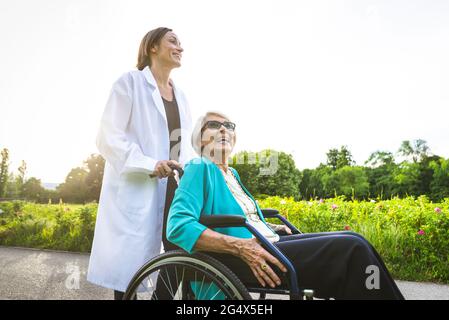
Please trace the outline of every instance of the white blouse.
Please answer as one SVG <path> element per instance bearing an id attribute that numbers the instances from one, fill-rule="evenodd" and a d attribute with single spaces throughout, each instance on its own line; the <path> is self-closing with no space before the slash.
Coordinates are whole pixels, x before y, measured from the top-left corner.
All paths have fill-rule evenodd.
<path id="1" fill-rule="evenodd" d="M 257 208 L 254 202 L 246 193 L 243 189 L 231 170 L 228 168 L 226 172 L 224 170 L 220 170 L 224 177 L 226 183 L 229 189 L 247 217 L 247 221 L 261 233 L 268 240 L 273 243 L 279 241 L 279 235 L 272 230 L 262 221 L 257 212 Z"/>

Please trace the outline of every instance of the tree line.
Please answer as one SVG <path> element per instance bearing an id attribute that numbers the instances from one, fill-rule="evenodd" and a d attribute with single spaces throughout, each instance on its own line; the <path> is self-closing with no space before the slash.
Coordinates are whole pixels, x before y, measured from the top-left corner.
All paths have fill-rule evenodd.
<path id="1" fill-rule="evenodd" d="M 258 175 L 257 173 L 262 165 L 258 163 L 250 165 L 242 164 L 234 165 L 242 178 L 243 182 L 251 192 L 261 196 L 268 195 L 290 196 L 298 200 L 305 200 L 321 198 L 328 198 L 343 195 L 350 199 L 389 199 L 396 196 L 401 197 L 426 195 L 433 201 L 439 201 L 449 196 L 449 160 L 437 155 L 431 155 L 426 141 L 419 139 L 411 141 L 403 141 L 395 153 L 379 150 L 372 153 L 362 166 L 356 164 L 347 146 L 330 149 L 326 155 L 327 160 L 314 169 L 305 169 L 301 171 L 297 169 L 291 156 L 282 152 L 278 154 L 279 162 L 279 171 L 273 176 Z M 247 152 L 243 152 L 234 158 L 254 158 L 255 155 Z"/>
<path id="2" fill-rule="evenodd" d="M 426 141 L 418 139 L 411 141 L 403 141 L 396 153 L 375 150 L 361 166 L 356 164 L 347 146 L 330 149 L 326 155 L 326 162 L 313 169 L 299 170 L 290 154 L 273 150 L 264 150 L 260 152 L 251 152 L 243 151 L 233 156 L 231 164 L 238 172 L 242 181 L 251 193 L 259 197 L 273 195 L 293 197 L 297 200 L 304 200 L 333 197 L 343 195 L 351 199 L 388 199 L 395 196 L 400 197 L 426 195 L 435 202 L 449 196 L 449 160 L 437 155 L 432 155 Z M 72 169 L 66 177 L 65 182 L 57 186 L 56 190 L 48 190 L 43 187 L 40 180 L 34 177 L 26 179 L 26 164 L 23 160 L 16 173 L 9 172 L 9 150 L 4 148 L 1 152 L 0 175 L 0 198 L 23 199 L 44 203 L 50 202 L 83 203 L 99 200 L 105 162 L 99 154 L 92 154 L 84 161 L 82 166 Z"/>
<path id="3" fill-rule="evenodd" d="M 26 162 L 22 161 L 16 173 L 10 172 L 9 163 L 9 150 L 5 148 L 1 151 L 0 174 L 0 199 L 19 199 L 43 203 L 57 203 L 61 201 L 68 203 L 84 203 L 98 201 L 100 194 L 105 161 L 99 154 L 92 154 L 84 161 L 82 166 L 71 169 L 65 178 L 65 182 L 58 185 L 55 190 L 50 190 L 43 187 L 41 180 L 35 177 L 26 178 Z"/>

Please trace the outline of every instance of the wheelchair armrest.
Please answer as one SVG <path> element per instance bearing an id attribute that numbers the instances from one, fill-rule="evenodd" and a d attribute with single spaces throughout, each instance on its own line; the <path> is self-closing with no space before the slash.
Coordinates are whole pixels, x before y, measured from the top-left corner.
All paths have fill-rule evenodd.
<path id="1" fill-rule="evenodd" d="M 289 222 L 286 218 L 281 215 L 277 209 L 269 208 L 263 208 L 265 209 L 261 209 L 262 215 L 263 213 L 264 218 L 276 218 L 282 221 L 283 224 L 289 227 L 292 232 L 292 234 L 299 234 L 303 233 L 299 230 Z M 288 235 L 287 233 L 279 232 L 277 233 L 280 235 Z"/>
<path id="2" fill-rule="evenodd" d="M 275 218 L 279 213 L 280 212 L 276 209 L 270 208 L 263 208 L 265 209 L 261 209 L 262 215 L 263 213 L 264 218 Z"/>
<path id="3" fill-rule="evenodd" d="M 244 216 L 238 215 L 205 215 L 200 218 L 199 222 L 205 226 L 210 227 L 208 228 L 225 227 L 236 227 L 245 226 L 246 219 Z"/>
<path id="4" fill-rule="evenodd" d="M 300 299 L 300 292 L 298 286 L 297 274 L 294 267 L 286 256 L 274 245 L 270 242 L 253 226 L 249 224 L 244 216 L 240 215 L 233 215 L 229 214 L 227 215 L 205 215 L 200 217 L 199 222 L 204 225 L 210 228 L 223 227 L 246 227 L 261 243 L 264 247 L 286 267 L 290 276 L 290 289 L 291 291 L 290 296 L 294 299 Z M 281 216 L 279 218 L 292 227 L 290 228 L 296 229 Z M 278 210 L 272 209 L 274 211 Z"/>

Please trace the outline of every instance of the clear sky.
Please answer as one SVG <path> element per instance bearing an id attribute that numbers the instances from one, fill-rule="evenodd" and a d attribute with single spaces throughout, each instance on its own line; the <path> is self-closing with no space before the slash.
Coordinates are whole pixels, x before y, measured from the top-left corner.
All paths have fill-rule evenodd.
<path id="1" fill-rule="evenodd" d="M 183 66 L 173 72 L 172 78 L 187 95 L 195 119 L 207 109 L 219 110 L 229 115 L 237 124 L 237 150 L 259 151 L 264 148 L 272 148 L 293 154 L 298 169 L 313 168 L 326 160 L 326 151 L 347 144 L 357 164 L 361 164 L 376 150 L 397 151 L 402 140 L 425 139 L 434 154 L 449 157 L 449 1 L 407 0 L 368 1 L 268 0 L 117 1 L 73 0 L 5 0 L 0 2 L 0 148 L 9 148 L 11 155 L 11 169 L 16 170 L 22 158 L 28 163 L 28 177 L 35 176 L 45 182 L 62 182 L 71 168 L 78 166 L 92 153 L 96 152 L 95 139 L 101 115 L 112 84 L 122 73 L 134 69 L 140 40 L 147 31 L 159 26 L 173 27 L 184 47 Z"/>

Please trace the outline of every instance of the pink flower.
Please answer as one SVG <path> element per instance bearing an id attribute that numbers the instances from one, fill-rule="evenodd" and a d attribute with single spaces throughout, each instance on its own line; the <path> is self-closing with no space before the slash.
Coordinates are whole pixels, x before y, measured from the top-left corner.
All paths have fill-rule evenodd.
<path id="1" fill-rule="evenodd" d="M 335 204 L 333 204 L 331 208 L 333 209 L 331 210 L 334 210 L 338 208 L 339 207 Z"/>
<path id="2" fill-rule="evenodd" d="M 324 201 L 325 200 L 321 199 L 320 198 L 319 203 L 324 203 Z"/>
<path id="3" fill-rule="evenodd" d="M 349 230 L 351 230 L 350 226 L 347 225 L 343 228 L 348 231 Z"/>
<path id="4" fill-rule="evenodd" d="M 425 231 L 421 229 L 418 231 L 418 235 L 424 235 L 425 233 Z"/>
<path id="5" fill-rule="evenodd" d="M 433 210 L 437 213 L 441 213 L 441 208 L 437 207 Z"/>

